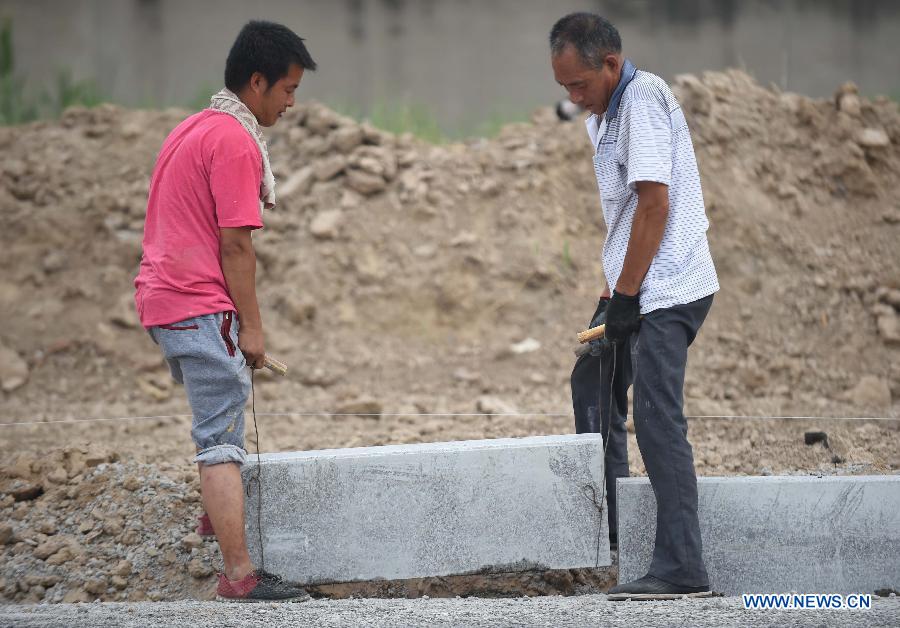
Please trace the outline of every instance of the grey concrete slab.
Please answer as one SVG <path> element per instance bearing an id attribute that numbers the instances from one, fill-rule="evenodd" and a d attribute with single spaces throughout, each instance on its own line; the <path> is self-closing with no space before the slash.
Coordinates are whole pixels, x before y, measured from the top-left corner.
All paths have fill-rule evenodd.
<path id="1" fill-rule="evenodd" d="M 266 454 L 261 457 L 261 527 L 266 569 L 304 584 L 377 579 L 398 579 L 471 573 L 603 566 L 610 564 L 605 508 L 602 517 L 597 506 L 603 463 L 602 442 L 598 434 L 585 434 Z M 248 545 L 255 561 L 261 557 L 257 517 L 260 493 L 252 483 L 246 504 Z M 257 471 L 255 455 L 243 469 L 245 487 Z"/>
<path id="2" fill-rule="evenodd" d="M 881 588 L 900 590 L 900 475 L 881 476 L 834 476 L 698 477 L 699 511 L 705 559 L 713 590 L 728 594 L 782 592 L 870 593 Z M 626 582 L 645 575 L 651 561 L 656 525 L 656 500 L 647 478 L 624 478 L 617 481 L 619 560 L 619 582 Z"/>

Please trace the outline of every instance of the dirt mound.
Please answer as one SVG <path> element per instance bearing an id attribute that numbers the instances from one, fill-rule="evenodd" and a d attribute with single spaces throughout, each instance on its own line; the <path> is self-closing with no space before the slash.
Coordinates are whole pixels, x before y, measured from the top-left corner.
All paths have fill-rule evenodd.
<path id="1" fill-rule="evenodd" d="M 583 126 L 558 122 L 550 110 L 537 112 L 532 124 L 510 125 L 495 139 L 437 146 L 387 134 L 337 115 L 319 104 L 298 105 L 271 131 L 270 145 L 280 202 L 256 237 L 261 301 L 269 351 L 292 367 L 286 380 L 257 373 L 255 385 L 263 451 L 571 432 L 569 381 L 575 332 L 583 329 L 603 284 L 599 261 L 604 229 Z M 165 597 L 191 596 L 199 589 L 176 585 L 193 560 L 198 574 L 215 561 L 211 547 L 180 546 L 198 512 L 184 397 L 173 385 L 157 349 L 137 323 L 131 300 L 150 172 L 162 139 L 187 114 L 183 111 L 133 111 L 108 107 L 67 111 L 59 121 L 0 129 L 0 255 L 0 379 L 3 423 L 89 417 L 145 417 L 126 421 L 0 426 L 3 450 L 20 452 L 0 477 L 0 539 L 4 539 L 3 598 L 60 600 L 67 595 L 124 599 L 135 589 Z M 723 288 L 690 357 L 685 408 L 691 415 L 897 416 L 900 385 L 900 199 L 900 110 L 889 100 L 862 100 L 848 84 L 831 100 L 814 100 L 761 87 L 740 71 L 676 79 L 694 138 L 711 226 L 709 237 Z M 699 473 L 888 472 L 900 468 L 899 423 L 696 419 L 691 429 Z M 104 443 L 119 457 L 82 470 L 65 466 L 80 444 Z M 122 559 L 148 575 L 147 583 L 127 574 L 125 589 L 110 570 Z M 827 430 L 831 449 L 802 445 L 805 429 Z M 528 417 L 452 415 L 512 412 L 533 413 Z M 59 567 L 32 569 L 67 551 Z M 122 526 L 91 538 L 112 517 Z M 643 470 L 632 435 L 632 470 Z M 123 487 L 126 476 L 137 478 L 138 489 Z M 25 573 L 41 574 L 22 589 Z M 304 416 L 327 411 L 351 416 Z M 193 579 L 203 589 L 210 575 Z"/>

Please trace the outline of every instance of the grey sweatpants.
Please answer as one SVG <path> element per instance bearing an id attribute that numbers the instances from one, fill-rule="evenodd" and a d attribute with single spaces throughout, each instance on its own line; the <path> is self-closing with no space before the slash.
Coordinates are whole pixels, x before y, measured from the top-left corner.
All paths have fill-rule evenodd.
<path id="1" fill-rule="evenodd" d="M 251 377 L 243 355 L 238 348 L 239 321 L 233 312 L 220 312 L 195 317 L 176 323 L 151 327 L 148 331 L 155 342 L 160 346 L 175 381 L 184 385 L 193 415 L 191 434 L 197 450 L 194 462 L 204 465 L 227 463 L 245 464 L 246 458 L 244 443 L 244 408 L 250 393 Z"/>
<path id="2" fill-rule="evenodd" d="M 639 332 L 617 348 L 614 366 L 612 353 L 598 358 L 589 354 L 578 358 L 571 379 L 577 433 L 594 432 L 609 433 L 606 457 L 607 496 L 611 530 L 616 522 L 615 479 L 628 476 L 626 419 L 628 387 L 633 385 L 633 416 L 637 441 L 657 502 L 657 527 L 653 557 L 648 573 L 669 583 L 687 586 L 707 586 L 708 578 L 702 555 L 702 545 L 699 526 L 697 486 L 691 446 L 687 439 L 687 423 L 683 413 L 683 390 L 688 348 L 696 336 L 712 304 L 713 297 L 709 296 L 691 303 L 653 311 L 644 316 Z"/>

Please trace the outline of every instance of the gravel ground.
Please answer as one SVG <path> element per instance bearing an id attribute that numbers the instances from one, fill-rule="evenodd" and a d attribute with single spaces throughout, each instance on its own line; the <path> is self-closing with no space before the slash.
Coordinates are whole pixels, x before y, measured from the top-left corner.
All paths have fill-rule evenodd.
<path id="1" fill-rule="evenodd" d="M 864 611 L 838 610 L 803 610 L 751 611 L 743 609 L 740 598 L 733 597 L 663 602 L 610 602 L 603 595 L 502 599 L 444 599 L 386 600 L 380 599 L 322 600 L 299 604 L 227 604 L 211 602 L 105 603 L 0 606 L 0 627 L 63 626 L 68 628 L 110 626 L 227 627 L 307 625 L 326 626 L 451 626 L 551 626 L 576 625 L 653 626 L 896 626 L 900 617 L 900 598 L 873 598 L 872 608 Z"/>

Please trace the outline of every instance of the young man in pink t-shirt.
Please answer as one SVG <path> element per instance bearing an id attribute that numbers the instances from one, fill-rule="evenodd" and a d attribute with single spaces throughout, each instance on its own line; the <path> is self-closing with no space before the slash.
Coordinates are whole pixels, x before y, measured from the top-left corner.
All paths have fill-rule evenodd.
<path id="1" fill-rule="evenodd" d="M 300 37 L 282 25 L 253 20 L 242 28 L 227 57 L 224 89 L 213 97 L 211 107 L 184 120 L 165 140 L 151 178 L 140 270 L 135 282 L 135 301 L 142 324 L 160 346 L 175 379 L 184 384 L 193 415 L 191 435 L 196 446 L 204 508 L 223 555 L 224 573 L 219 576 L 217 599 L 228 601 L 308 600 L 305 591 L 253 566 L 246 547 L 241 466 L 244 462 L 244 409 L 250 390 L 249 368 L 262 368 L 265 358 L 264 334 L 255 289 L 255 256 L 250 232 L 263 226 L 261 209 L 275 205 L 274 182 L 261 127 L 273 126 L 293 101 L 304 71 L 317 68 Z"/>

